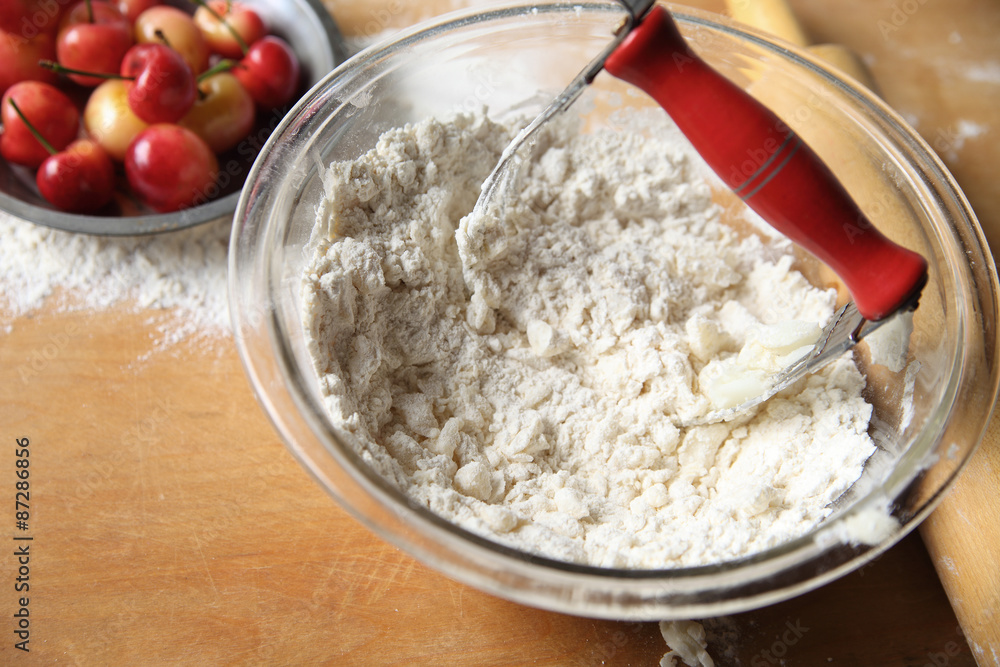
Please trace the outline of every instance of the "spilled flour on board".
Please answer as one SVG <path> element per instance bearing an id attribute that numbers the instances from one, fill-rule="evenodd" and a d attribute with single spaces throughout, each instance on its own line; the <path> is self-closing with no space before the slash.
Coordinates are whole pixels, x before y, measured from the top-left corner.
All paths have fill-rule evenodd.
<path id="1" fill-rule="evenodd" d="M 130 312 L 147 314 L 158 332 L 153 349 L 164 349 L 184 340 L 210 344 L 229 332 L 227 297 L 227 253 L 230 223 L 226 221 L 159 235 L 118 238 L 72 234 L 24 222 L 0 212 L 0 311 L 7 313 L 0 337 L 12 330 L 14 319 L 46 309 L 55 311 L 124 309 Z"/>

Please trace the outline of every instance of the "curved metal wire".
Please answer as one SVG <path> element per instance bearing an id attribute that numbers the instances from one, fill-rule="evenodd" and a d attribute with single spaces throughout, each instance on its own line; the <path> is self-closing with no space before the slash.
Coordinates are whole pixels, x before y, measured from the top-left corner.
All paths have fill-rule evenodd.
<path id="1" fill-rule="evenodd" d="M 617 0 L 629 13 L 632 19 L 632 27 L 639 22 L 652 7 L 655 3 L 655 0 Z"/>
<path id="2" fill-rule="evenodd" d="M 628 14 L 626 18 L 616 31 L 614 39 L 576 77 L 533 121 L 518 134 L 506 148 L 494 169 L 484 183 L 482 191 L 473 211 L 474 216 L 483 216 L 487 208 L 494 203 L 502 186 L 511 176 L 511 162 L 518 149 L 525 144 L 538 128 L 554 116 L 568 108 L 574 102 L 601 71 L 608 56 L 619 46 L 655 3 L 655 0 L 618 0 Z"/>

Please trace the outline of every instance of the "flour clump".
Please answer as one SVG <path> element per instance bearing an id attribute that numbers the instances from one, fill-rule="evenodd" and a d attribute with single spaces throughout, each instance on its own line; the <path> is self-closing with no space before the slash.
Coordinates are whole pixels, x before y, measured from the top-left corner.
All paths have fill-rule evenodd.
<path id="1" fill-rule="evenodd" d="M 331 422 L 368 464 L 412 499 L 463 528 L 510 546 L 561 560 L 607 567 L 648 568 L 691 566 L 730 560 L 772 547 L 807 532 L 832 512 L 831 505 L 858 477 L 875 447 L 867 433 L 871 408 L 860 395 L 865 381 L 849 356 L 794 385 L 739 421 L 686 428 L 680 425 L 714 409 L 698 374 L 779 331 L 788 339 L 774 354 L 785 354 L 801 336 L 826 323 L 835 308 L 835 292 L 816 288 L 795 270 L 788 244 L 737 231 L 722 222 L 697 156 L 666 121 L 648 132 L 600 130 L 583 135 L 572 122 L 548 124 L 519 171 L 515 192 L 494 228 L 473 229 L 468 218 L 485 179 L 519 124 L 500 124 L 477 112 L 388 130 L 368 154 L 330 166 L 302 290 L 305 330 Z"/>

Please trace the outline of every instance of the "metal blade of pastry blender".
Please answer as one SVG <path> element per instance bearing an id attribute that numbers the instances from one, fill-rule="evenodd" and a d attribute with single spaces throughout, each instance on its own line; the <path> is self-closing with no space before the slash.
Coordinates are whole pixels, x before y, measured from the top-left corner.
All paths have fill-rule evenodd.
<path id="1" fill-rule="evenodd" d="M 655 0 L 618 0 L 628 13 L 624 23 L 619 27 L 614 38 L 609 45 L 580 72 L 573 80 L 545 109 L 517 134 L 504 150 L 498 162 L 483 184 L 481 193 L 472 212 L 473 217 L 481 217 L 498 201 L 512 174 L 515 155 L 528 141 L 541 126 L 558 114 L 562 113 L 574 103 L 602 69 L 607 58 L 621 43 L 655 3 Z"/>
<path id="2" fill-rule="evenodd" d="M 804 377 L 819 370 L 839 357 L 865 337 L 896 317 L 902 317 L 911 307 L 904 308 L 893 316 L 874 322 L 866 320 L 858 311 L 854 302 L 849 302 L 836 312 L 828 325 L 823 329 L 817 342 L 812 349 L 797 361 L 792 363 L 772 378 L 768 387 L 761 393 L 732 407 L 713 411 L 697 419 L 684 422 L 681 426 L 690 426 L 713 423 L 729 420 L 748 410 L 759 405 Z"/>

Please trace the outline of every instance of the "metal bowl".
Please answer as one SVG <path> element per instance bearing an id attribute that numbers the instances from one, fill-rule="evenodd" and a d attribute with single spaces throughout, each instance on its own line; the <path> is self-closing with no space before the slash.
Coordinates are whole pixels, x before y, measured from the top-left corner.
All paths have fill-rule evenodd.
<path id="1" fill-rule="evenodd" d="M 80 215 L 59 211 L 42 198 L 35 185 L 34 170 L 0 161 L 0 209 L 20 219 L 60 230 L 99 235 L 139 235 L 171 231 L 232 217 L 244 182 L 256 156 L 270 132 L 281 122 L 285 109 L 266 117 L 259 117 L 251 135 L 232 150 L 219 157 L 220 170 L 219 191 L 216 197 L 207 203 L 177 212 L 157 213 L 121 197 L 117 203 L 110 204 L 106 215 Z M 258 11 L 272 33 L 284 38 L 295 50 L 302 67 L 302 94 L 348 57 L 343 39 L 333 19 L 320 0 L 240 0 Z M 197 5 L 187 0 L 168 0 L 167 4 L 192 12 Z"/>

